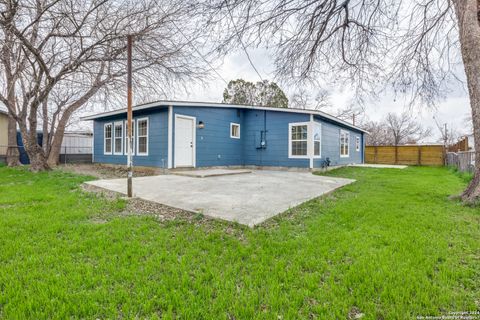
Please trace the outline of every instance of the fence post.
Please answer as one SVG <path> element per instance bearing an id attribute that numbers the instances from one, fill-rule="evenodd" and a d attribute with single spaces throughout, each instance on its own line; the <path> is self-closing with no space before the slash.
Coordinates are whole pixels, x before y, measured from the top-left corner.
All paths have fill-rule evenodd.
<path id="1" fill-rule="evenodd" d="M 64 149 L 64 164 L 67 164 L 67 157 L 66 148 L 67 148 L 65 144 Z"/>
<path id="2" fill-rule="evenodd" d="M 443 150 L 442 157 L 443 155 L 443 162 L 446 167 L 448 164 L 447 154 L 448 150 L 446 145 L 444 145 Z"/>
<path id="3" fill-rule="evenodd" d="M 417 159 L 417 165 L 419 165 L 420 166 L 422 161 L 421 160 L 421 154 L 422 156 L 421 150 L 421 146 L 417 146 L 417 150 L 418 154 Z"/>
<path id="4" fill-rule="evenodd" d="M 374 163 L 378 163 L 377 156 L 378 151 L 378 147 L 376 146 L 374 146 Z"/>

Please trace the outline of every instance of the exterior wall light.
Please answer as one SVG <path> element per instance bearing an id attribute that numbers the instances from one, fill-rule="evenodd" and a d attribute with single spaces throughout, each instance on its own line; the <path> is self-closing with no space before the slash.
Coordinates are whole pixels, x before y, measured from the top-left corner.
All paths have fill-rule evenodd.
<path id="1" fill-rule="evenodd" d="M 199 121 L 197 127 L 199 129 L 203 129 L 205 126 L 206 125 L 202 122 L 204 121 Z"/>

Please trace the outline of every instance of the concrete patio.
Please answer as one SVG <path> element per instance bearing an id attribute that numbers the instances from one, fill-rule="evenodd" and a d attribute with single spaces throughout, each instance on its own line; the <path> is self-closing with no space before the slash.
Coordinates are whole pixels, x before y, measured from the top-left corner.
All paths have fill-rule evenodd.
<path id="1" fill-rule="evenodd" d="M 260 170 L 249 173 L 235 174 L 228 172 L 224 175 L 209 174 L 207 170 L 201 170 L 203 173 L 194 173 L 189 176 L 175 175 L 164 175 L 133 178 L 134 193 L 136 197 L 193 212 L 201 213 L 207 216 L 235 222 L 253 227 L 276 215 L 311 199 L 322 195 L 353 182 L 354 180 L 313 175 L 307 172 L 269 171 Z M 126 179 L 92 181 L 87 183 L 95 186 L 126 194 Z"/>

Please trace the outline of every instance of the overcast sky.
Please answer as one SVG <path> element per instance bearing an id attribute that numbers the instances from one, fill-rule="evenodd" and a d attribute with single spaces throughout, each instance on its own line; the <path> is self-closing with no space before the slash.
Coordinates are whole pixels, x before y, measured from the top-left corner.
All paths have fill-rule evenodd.
<path id="1" fill-rule="evenodd" d="M 221 102 L 223 97 L 223 91 L 228 81 L 241 78 L 253 82 L 261 80 L 250 64 L 244 52 L 239 50 L 231 53 L 224 58 L 223 63 L 215 64 L 215 69 L 222 79 L 212 71 L 212 79 L 207 81 L 202 85 L 195 84 L 187 85 L 187 92 L 179 88 L 171 90 L 171 96 L 163 97 L 152 97 L 151 101 L 164 99 L 171 100 L 181 100 L 211 102 Z M 471 124 L 468 118 L 470 110 L 468 95 L 464 86 L 458 82 L 450 84 L 450 91 L 445 94 L 446 98 L 440 102 L 436 109 L 430 109 L 426 107 L 410 111 L 424 126 L 432 128 L 432 135 L 421 142 L 436 142 L 440 140 L 441 134 L 435 123 L 434 116 L 441 125 L 447 123 L 449 130 L 453 130 L 460 135 L 472 133 Z M 389 112 L 400 113 L 408 108 L 408 100 L 404 97 L 395 97 L 391 94 L 385 94 L 378 99 L 367 101 L 364 107 L 363 120 L 381 121 Z M 249 49 L 249 53 L 253 62 L 263 79 L 274 80 L 274 72 L 273 59 L 266 49 Z M 325 111 L 333 115 L 340 109 L 347 107 L 351 101 L 352 93 L 348 88 L 334 88 L 329 90 L 332 107 Z M 74 121 L 69 129 L 91 130 L 91 122 Z M 298 88 L 289 87 L 278 83 L 290 99 L 293 93 L 297 92 Z M 79 116 L 94 113 L 90 108 L 77 115 L 76 120 Z M 460 65 L 457 75 L 460 79 L 465 77 Z M 315 88 L 306 88 L 313 98 L 316 93 Z M 134 105 L 135 103 L 135 91 L 142 89 L 134 87 Z M 324 82 L 328 84 L 328 79 L 320 79 Z M 98 112 L 105 111 L 100 106 Z"/>
<path id="2" fill-rule="evenodd" d="M 452 128 L 462 134 L 466 134 L 471 130 L 467 120 L 470 110 L 467 91 L 458 83 L 452 83 L 451 90 L 447 95 L 446 99 L 441 102 L 436 110 L 425 108 L 411 113 L 416 117 L 426 126 L 431 127 L 433 136 L 425 140 L 431 142 L 438 141 L 440 134 L 433 119 L 434 115 L 440 124 L 447 123 L 449 128 Z M 225 56 L 223 64 L 215 70 L 227 81 L 240 78 L 255 82 L 260 80 L 250 64 L 243 51 L 237 51 Z M 170 98 L 178 100 L 206 101 L 211 102 L 221 102 L 223 90 L 227 84 L 217 76 L 214 80 L 207 81 L 205 86 L 193 85 L 187 93 L 181 92 Z M 370 120 L 380 120 L 389 112 L 400 113 L 408 107 L 408 101 L 400 96 L 395 102 L 393 95 L 384 94 L 378 101 L 369 101 L 365 107 L 365 116 Z M 273 80 L 274 74 L 273 60 L 268 51 L 261 49 L 249 49 L 249 53 L 255 65 L 263 79 Z M 352 96 L 347 88 L 339 88 L 331 91 L 331 97 L 332 109 L 327 111 L 334 114 L 336 109 L 346 108 Z M 298 89 L 281 86 L 289 98 Z M 314 88 L 307 88 L 313 97 L 316 93 Z M 462 70 L 458 76 L 464 77 Z"/>

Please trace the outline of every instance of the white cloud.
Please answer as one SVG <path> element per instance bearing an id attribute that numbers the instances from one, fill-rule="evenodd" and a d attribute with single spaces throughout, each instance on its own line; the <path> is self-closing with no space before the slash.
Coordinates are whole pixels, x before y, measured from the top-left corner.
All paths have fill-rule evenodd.
<path id="1" fill-rule="evenodd" d="M 470 110 L 468 95 L 466 91 L 458 84 L 452 84 L 452 91 L 447 94 L 445 100 L 441 102 L 436 110 L 425 107 L 411 113 L 426 127 L 431 127 L 433 136 L 428 139 L 429 142 L 437 141 L 441 136 L 435 124 L 434 115 L 440 124 L 447 123 L 448 127 L 464 134 L 471 132 L 471 125 L 467 120 Z M 202 85 L 194 84 L 186 86 L 188 91 L 177 90 L 173 96 L 167 97 L 153 97 L 152 100 L 165 99 L 216 102 L 221 102 L 223 91 L 226 85 L 223 80 L 216 76 L 213 80 L 207 81 Z M 243 51 L 238 50 L 231 53 L 225 57 L 223 63 L 216 71 L 227 81 L 240 78 L 254 82 L 260 80 Z M 390 112 L 400 113 L 408 108 L 408 100 L 403 97 L 394 98 L 392 94 L 385 94 L 375 101 L 368 101 L 365 105 L 365 116 L 371 120 L 379 121 Z M 250 56 L 263 79 L 273 80 L 274 63 L 267 49 L 249 49 Z M 348 88 L 335 88 L 330 90 L 332 106 L 328 111 L 332 113 L 349 105 L 354 93 Z M 283 89 L 289 97 L 295 92 L 296 88 L 283 86 Z M 308 88 L 307 92 L 313 97 L 317 94 L 315 88 Z M 134 88 L 140 91 L 141 88 Z"/>
<path id="2" fill-rule="evenodd" d="M 433 135 L 428 141 L 437 141 L 440 137 L 440 133 L 436 127 L 434 115 L 440 124 L 447 123 L 449 127 L 464 133 L 469 133 L 470 125 L 466 119 L 470 112 L 468 93 L 457 84 L 452 84 L 452 90 L 439 105 L 436 110 L 425 107 L 411 111 L 412 115 L 426 127 L 431 127 Z M 259 81 L 260 79 L 249 62 L 242 50 L 233 52 L 226 56 L 222 65 L 217 71 L 227 82 L 231 80 L 240 78 L 250 81 Z M 365 116 L 371 120 L 380 120 L 390 112 L 400 113 L 408 108 L 409 101 L 404 97 L 394 98 L 393 94 L 385 94 L 375 101 L 368 101 L 365 105 Z M 226 86 L 225 82 L 217 77 L 216 79 L 209 81 L 204 85 L 192 85 L 189 92 L 179 94 L 171 98 L 184 100 L 218 102 L 222 100 L 223 90 Z M 250 57 L 263 79 L 273 80 L 274 67 L 272 58 L 267 49 L 249 49 Z M 347 107 L 352 99 L 353 92 L 347 88 L 340 88 L 331 90 L 332 111 Z M 297 90 L 292 87 L 282 87 L 289 97 Z M 310 88 L 306 90 L 314 97 L 316 93 L 315 89 Z"/>

